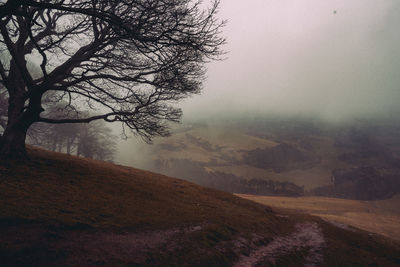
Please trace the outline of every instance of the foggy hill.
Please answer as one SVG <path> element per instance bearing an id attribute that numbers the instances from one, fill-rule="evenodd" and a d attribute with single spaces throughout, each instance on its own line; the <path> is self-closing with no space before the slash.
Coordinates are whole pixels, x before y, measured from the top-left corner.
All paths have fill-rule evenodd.
<path id="1" fill-rule="evenodd" d="M 365 200 L 386 199 L 400 192 L 400 154 L 399 123 L 395 120 L 359 120 L 337 124 L 313 118 L 265 117 L 243 117 L 230 120 L 216 120 L 211 122 L 199 121 L 195 123 L 188 122 L 174 132 L 171 137 L 156 140 L 154 145 L 141 147 L 141 163 L 125 161 L 124 163 L 138 165 L 147 169 L 188 180 L 195 183 L 235 193 L 267 195 L 283 195 L 288 196 L 315 195 Z"/>
<path id="2" fill-rule="evenodd" d="M 393 241 L 355 229 L 345 230 L 313 217 L 276 210 L 217 190 L 205 188 L 185 181 L 137 169 L 30 148 L 31 162 L 0 162 L 0 261 L 3 266 L 35 266 L 96 265 L 119 266 L 134 265 L 153 266 L 168 265 L 225 266 L 235 264 L 242 266 L 250 264 L 283 264 L 287 266 L 296 266 L 300 263 L 333 266 L 354 262 L 364 265 L 393 265 L 399 262 L 400 246 Z"/>

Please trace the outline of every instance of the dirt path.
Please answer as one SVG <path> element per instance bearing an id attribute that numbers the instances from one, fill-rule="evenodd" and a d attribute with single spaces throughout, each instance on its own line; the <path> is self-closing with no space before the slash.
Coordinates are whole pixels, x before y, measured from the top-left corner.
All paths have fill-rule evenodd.
<path id="1" fill-rule="evenodd" d="M 321 231 L 317 223 L 311 222 L 296 224 L 296 231 L 290 235 L 287 236 L 277 237 L 266 246 L 259 247 L 252 252 L 247 256 L 242 256 L 234 266 L 239 267 L 255 266 L 262 263 L 264 265 L 268 264 L 271 265 L 275 265 L 278 258 L 290 253 L 300 250 L 308 250 L 308 254 L 306 257 L 304 266 L 310 267 L 315 266 L 319 266 L 323 261 L 323 255 L 322 251 L 325 245 L 325 241 Z"/>
<path id="2" fill-rule="evenodd" d="M 146 265 L 149 260 L 153 262 L 153 257 L 160 251 L 173 253 L 180 246 L 179 240 L 187 239 L 191 233 L 203 230 L 206 224 L 194 225 L 192 227 L 176 228 L 160 231 L 138 232 L 140 233 L 98 231 L 94 229 L 78 229 L 58 227 L 51 227 L 34 223 L 22 223 L 0 227 L 0 244 L 10 244 L 24 251 L 24 259 L 19 259 L 25 263 L 33 257 L 39 263 L 46 263 L 50 261 L 56 265 L 81 266 L 116 265 L 120 262 L 128 262 L 139 265 Z M 282 258 L 298 252 L 305 267 L 318 266 L 323 262 L 323 249 L 325 245 L 325 240 L 317 223 L 313 222 L 297 223 L 294 233 L 284 236 L 279 236 L 275 238 L 265 246 L 256 247 L 257 240 L 262 240 L 262 236 L 254 235 L 251 241 L 243 238 L 230 242 L 221 242 L 220 247 L 221 251 L 232 249 L 232 245 L 237 248 L 236 253 L 248 247 L 253 248 L 249 255 L 242 255 L 234 266 L 275 266 Z M 15 254 L 6 259 L 12 263 L 21 256 Z"/>

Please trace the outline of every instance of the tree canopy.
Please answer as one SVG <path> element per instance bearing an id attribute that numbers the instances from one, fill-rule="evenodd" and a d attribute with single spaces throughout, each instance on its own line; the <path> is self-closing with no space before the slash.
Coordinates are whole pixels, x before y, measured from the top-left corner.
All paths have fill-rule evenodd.
<path id="1" fill-rule="evenodd" d="M 0 155 L 7 158 L 24 158 L 26 153 L 24 144 L 27 130 L 34 122 L 57 123 L 86 123 L 101 119 L 110 122 L 122 122 L 124 126 L 148 140 L 155 135 L 163 136 L 168 134 L 167 121 L 179 121 L 182 111 L 172 105 L 186 96 L 200 92 L 207 61 L 219 59 L 222 53 L 221 47 L 225 41 L 220 35 L 221 28 L 225 23 L 216 18 L 219 2 L 215 1 L 206 9 L 200 1 L 182 0 L 76 0 L 72 1 L 64 0 L 7 0 L 0 5 L 0 68 L 1 86 L 0 93 L 8 92 L 8 118 L 1 142 Z M 47 113 L 42 113 L 46 107 L 42 105 L 42 98 L 49 92 L 56 92 L 59 98 L 53 102 L 65 101 L 69 108 L 84 106 L 94 111 L 77 116 L 53 117 Z M 29 61 L 40 66 L 40 75 L 34 76 L 28 67 Z M 89 116 L 84 114 L 96 114 Z"/>

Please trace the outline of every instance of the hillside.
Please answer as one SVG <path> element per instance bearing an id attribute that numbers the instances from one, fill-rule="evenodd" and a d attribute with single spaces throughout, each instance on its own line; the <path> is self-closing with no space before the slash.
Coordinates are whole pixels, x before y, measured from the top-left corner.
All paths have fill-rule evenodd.
<path id="1" fill-rule="evenodd" d="M 147 164 L 142 164 L 145 168 L 171 176 L 177 177 L 207 186 L 233 192 L 268 194 L 300 195 L 304 193 L 304 189 L 310 189 L 330 185 L 331 169 L 329 165 L 333 164 L 329 158 L 320 160 L 320 156 L 315 153 L 311 153 L 296 143 L 289 143 L 271 138 L 262 138 L 250 135 L 242 129 L 225 127 L 194 125 L 175 132 L 170 137 L 157 140 L 152 147 L 148 147 L 150 156 Z M 319 146 L 326 144 L 325 140 L 316 139 L 311 140 Z M 260 191 L 254 190 L 255 185 Z M 329 143 L 327 149 L 332 149 Z"/>
<path id="2" fill-rule="evenodd" d="M 31 160 L 27 162 L 0 162 L 0 261 L 2 266 L 57 266 L 70 265 L 91 266 L 95 265 L 116 266 L 211 266 L 250 266 L 254 264 L 296 266 L 304 264 L 321 266 L 370 265 L 392 266 L 400 263 L 400 246 L 395 241 L 354 229 L 350 231 L 340 228 L 315 217 L 276 210 L 220 191 L 203 187 L 181 180 L 132 168 L 30 148 L 29 153 Z"/>
<path id="3" fill-rule="evenodd" d="M 274 207 L 281 208 L 297 212 L 302 212 L 320 217 L 327 220 L 355 227 L 371 232 L 377 233 L 400 241 L 400 195 L 396 195 L 390 199 L 373 201 L 364 201 L 333 198 L 319 197 L 281 197 L 269 196 L 239 195 L 242 197 L 256 202 Z"/>
<path id="4" fill-rule="evenodd" d="M 238 127 L 199 126 L 195 125 L 175 133 L 170 137 L 159 140 L 150 148 L 152 156 L 147 167 L 152 170 L 206 185 L 233 192 L 294 195 L 303 194 L 305 190 L 310 190 L 320 187 L 331 185 L 332 169 L 351 167 L 351 165 L 338 159 L 340 154 L 347 152 L 346 149 L 336 147 L 332 138 L 321 136 L 312 135 L 296 140 L 288 137 L 271 135 L 257 137 L 255 132 L 249 133 Z M 229 186 L 223 182 L 228 179 L 239 180 L 242 184 L 252 180 L 256 183 L 263 181 L 268 181 L 279 187 L 284 183 L 290 186 L 289 188 L 297 186 L 294 190 L 289 189 L 282 192 L 276 192 L 267 188 L 258 192 L 252 189 L 251 185 L 245 186 Z"/>
<path id="5" fill-rule="evenodd" d="M 140 166 L 158 173 L 180 178 L 206 186 L 235 193 L 263 195 L 298 196 L 309 195 L 364 200 L 380 200 L 389 198 L 400 193 L 399 142 L 398 138 L 400 131 L 396 123 L 388 122 L 355 122 L 351 124 L 338 125 L 309 120 L 286 120 L 282 118 L 274 120 L 265 118 L 253 121 L 241 120 L 235 122 L 220 122 L 220 124 L 186 124 L 176 129 L 170 137 L 156 140 L 152 146 L 142 146 Z M 125 160 L 125 164 L 133 164 Z"/>

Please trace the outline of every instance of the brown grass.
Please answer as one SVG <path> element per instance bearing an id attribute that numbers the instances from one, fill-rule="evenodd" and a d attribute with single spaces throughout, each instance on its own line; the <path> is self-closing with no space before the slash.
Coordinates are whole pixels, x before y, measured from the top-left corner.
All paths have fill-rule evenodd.
<path id="1" fill-rule="evenodd" d="M 105 228 L 160 229 L 178 226 L 196 224 L 206 221 L 210 222 L 231 224 L 237 226 L 253 228 L 248 219 L 255 220 L 255 224 L 271 224 L 274 217 L 267 213 L 268 209 L 264 207 L 223 192 L 205 188 L 182 180 L 119 165 L 50 152 L 31 147 L 30 154 L 32 160 L 24 163 L 4 163 L 0 165 L 0 218 L 14 217 L 51 222 L 54 221 L 66 224 L 85 224 L 95 227 Z M 257 216 L 261 213 L 266 216 Z"/>
<path id="2" fill-rule="evenodd" d="M 238 257 L 229 245 L 237 236 L 250 237 L 254 232 L 268 238 L 291 230 L 291 223 L 282 224 L 283 219 L 276 216 L 269 208 L 221 191 L 205 188 L 182 180 L 136 169 L 103 162 L 50 152 L 35 148 L 29 148 L 31 160 L 26 162 L 0 162 L 0 232 L 9 234 L 15 230 L 6 227 L 18 227 L 22 219 L 23 227 L 21 231 L 31 233 L 29 223 L 35 229 L 39 227 L 39 232 L 45 232 L 56 227 L 59 236 L 71 236 L 61 229 L 91 229 L 89 235 L 93 232 L 142 233 L 175 229 L 187 229 L 194 226 L 203 226 L 201 230 L 176 241 L 179 245 L 174 253 L 168 253 L 168 249 L 153 252 L 149 257 L 154 260 L 148 265 L 162 265 L 166 262 L 180 265 L 187 262 L 214 262 L 224 266 Z M 28 264 L 37 253 L 35 247 L 39 241 L 27 248 L 22 248 L 18 240 L 9 243 L 11 237 L 6 238 L 8 244 L 0 244 L 0 266 L 2 260 L 14 263 L 14 259 L 22 258 L 23 264 Z M 59 261 L 65 251 L 53 251 L 51 242 L 37 260 L 36 265 L 40 266 Z M 217 246 L 227 246 L 226 253 L 213 249 Z M 81 246 L 77 240 L 78 244 L 72 249 L 77 249 Z M 72 254 L 83 254 L 79 251 Z"/>
<path id="3" fill-rule="evenodd" d="M 400 240 L 400 196 L 396 196 L 391 199 L 375 201 L 362 201 L 332 198 L 318 197 L 277 197 L 267 196 L 239 195 L 242 197 L 263 204 L 274 207 L 288 209 L 293 211 L 302 212 L 317 216 L 327 220 L 338 222 L 395 239 Z"/>
<path id="4" fill-rule="evenodd" d="M 315 221 L 321 226 L 333 247 L 326 250 L 327 260 L 332 261 L 347 252 L 343 249 L 358 249 L 359 253 L 350 254 L 346 260 L 356 261 L 361 254 L 365 263 L 372 264 L 376 262 L 391 263 L 399 261 L 394 255 L 400 255 L 398 245 L 389 244 L 387 240 L 365 239 L 363 235 L 338 229 L 308 215 L 288 214 L 281 210 L 276 213 L 266 206 L 220 191 L 206 188 L 181 180 L 132 168 L 50 152 L 35 148 L 29 148 L 31 160 L 24 162 L 0 162 L 0 233 L 9 235 L 3 238 L 8 243 L 0 242 L 0 265 L 8 266 L 17 262 L 21 266 L 37 266 L 56 265 L 68 255 L 86 255 L 81 251 L 73 251 L 85 245 L 71 239 L 71 233 L 78 236 L 81 232 L 95 240 L 99 232 L 106 236 L 111 232 L 121 242 L 127 238 L 124 233 L 156 233 L 202 225 L 199 231 L 182 235 L 179 239 L 173 241 L 175 248 L 168 247 L 169 243 L 155 251 L 149 251 L 147 265 L 152 266 L 230 266 L 244 251 L 248 251 L 252 248 L 246 245 L 235 250 L 234 245 L 239 238 L 251 241 L 254 236 L 264 243 L 276 237 L 293 232 L 296 224 L 306 221 Z M 24 236 L 17 237 L 21 227 L 26 229 L 19 234 L 28 233 L 35 244 L 30 244 Z M 125 266 L 130 264 L 134 266 L 138 262 L 121 259 L 114 264 Z M 65 251 L 51 244 L 63 244 L 71 250 Z M 36 240 L 42 232 L 47 241 Z M 88 251 L 92 253 L 96 248 L 89 247 Z M 95 254 L 102 257 L 106 251 Z M 326 266 L 336 266 L 327 262 Z M 113 251 L 118 254 L 118 248 Z M 341 231 L 339 235 L 334 231 Z"/>

